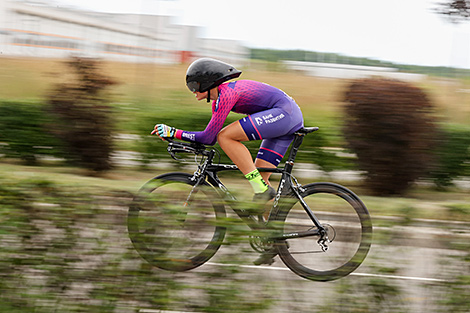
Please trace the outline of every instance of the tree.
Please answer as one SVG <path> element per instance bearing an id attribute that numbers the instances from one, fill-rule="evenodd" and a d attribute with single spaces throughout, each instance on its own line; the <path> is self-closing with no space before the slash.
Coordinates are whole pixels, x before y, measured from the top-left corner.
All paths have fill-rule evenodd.
<path id="1" fill-rule="evenodd" d="M 438 3 L 438 7 L 435 9 L 438 13 L 446 16 L 452 21 L 450 22 L 458 23 L 465 20 L 470 19 L 470 0 L 450 0 L 450 1 Z"/>
<path id="2" fill-rule="evenodd" d="M 415 180 L 425 175 L 431 165 L 433 148 L 437 130 L 432 114 L 432 105 L 425 93 L 420 89 L 408 83 L 396 80 L 380 78 L 369 78 L 354 80 L 345 92 L 343 100 L 346 102 L 345 113 L 344 135 L 351 150 L 356 154 L 359 169 L 365 172 L 367 187 L 378 195 L 384 195 L 403 194 Z"/>
<path id="3" fill-rule="evenodd" d="M 57 118 L 55 125 L 51 125 L 53 131 L 65 144 L 67 151 L 66 158 L 73 163 L 96 172 L 109 170 L 112 166 L 110 159 L 113 147 L 112 143 L 113 125 L 111 107 L 107 104 L 108 96 L 106 89 L 110 86 L 116 84 L 112 79 L 102 74 L 97 60 L 86 58 L 73 57 L 66 62 L 74 75 L 74 79 L 69 82 L 62 82 L 56 85 L 48 97 L 49 109 Z"/>

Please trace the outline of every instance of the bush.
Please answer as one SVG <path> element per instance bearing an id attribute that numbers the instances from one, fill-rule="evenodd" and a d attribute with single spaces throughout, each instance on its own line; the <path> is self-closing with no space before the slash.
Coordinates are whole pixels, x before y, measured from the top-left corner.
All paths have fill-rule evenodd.
<path id="1" fill-rule="evenodd" d="M 112 111 L 110 106 L 106 104 L 108 100 L 107 88 L 116 82 L 100 73 L 99 62 L 93 59 L 79 58 L 74 57 L 66 63 L 72 70 L 75 77 L 74 81 L 60 83 L 51 91 L 48 97 L 49 109 L 52 114 L 57 117 L 57 122 L 51 126 L 55 134 L 64 142 L 67 153 L 66 158 L 72 163 L 97 172 L 109 170 L 112 166 L 110 158 L 113 149 L 112 140 L 113 128 Z"/>
<path id="2" fill-rule="evenodd" d="M 158 136 L 150 134 L 156 123 L 164 123 L 180 129 L 201 131 L 204 130 L 211 117 L 210 114 L 203 112 L 186 112 L 182 115 L 180 111 L 158 109 L 160 110 L 155 110 L 155 116 L 144 116 L 138 117 L 134 128 L 140 139 L 135 142 L 135 150 L 140 153 L 142 158 L 141 162 L 144 167 L 151 162 L 162 158 L 166 161 L 172 160 L 167 152 L 167 144 L 161 140 Z"/>
<path id="3" fill-rule="evenodd" d="M 434 183 L 440 188 L 444 188 L 453 185 L 453 180 L 457 177 L 470 175 L 469 162 L 470 164 L 470 128 L 456 125 L 448 125 L 441 128 L 441 135 L 436 147 L 437 161 L 436 166 L 431 171 L 430 176 Z"/>
<path id="4" fill-rule="evenodd" d="M 331 123 L 327 125 L 323 126 L 314 121 L 310 121 L 305 119 L 303 124 L 307 127 L 318 126 L 319 130 L 309 135 L 305 136 L 296 159 L 297 162 L 310 163 L 317 165 L 322 171 L 329 172 L 336 170 L 343 170 L 355 168 L 354 164 L 350 161 L 348 157 L 338 156 L 340 155 L 326 148 L 333 148 L 333 149 L 340 146 L 342 140 L 336 130 L 337 127 Z M 290 152 L 288 151 L 286 155 Z"/>
<path id="5" fill-rule="evenodd" d="M 133 196 L 124 191 L 88 186 L 66 186 L 38 178 L 22 181 L 8 181 L 0 178 L 0 268 L 0 312 L 19 313 L 80 312 L 141 312 L 152 309 L 159 312 L 268 312 L 270 307 L 277 298 L 273 296 L 276 286 L 271 279 L 266 279 L 263 272 L 256 273 L 239 266 L 208 266 L 203 270 L 184 273 L 175 273 L 154 268 L 144 261 L 134 249 L 128 237 L 126 226 L 127 208 Z M 239 236 L 246 238 L 246 230 L 235 237 L 233 230 L 226 239 L 232 248 L 221 256 L 222 262 L 244 264 L 253 254 L 239 252 L 248 243 Z"/>
<path id="6" fill-rule="evenodd" d="M 432 149 L 435 145 L 436 127 L 431 115 L 432 105 L 424 92 L 411 84 L 395 80 L 376 78 L 354 80 L 344 94 L 344 100 L 347 104 L 345 108 L 345 123 L 343 132 L 350 148 L 357 156 L 359 169 L 365 172 L 367 185 L 375 194 L 382 195 L 400 194 L 404 193 L 412 182 L 421 177 L 428 170 L 432 160 Z"/>
<path id="7" fill-rule="evenodd" d="M 50 118 L 42 109 L 42 104 L 31 102 L 24 102 L 2 101 L 0 105 L 0 140 L 3 143 L 0 146 L 0 153 L 4 154 L 6 157 L 19 158 L 26 162 L 29 166 L 36 164 L 38 156 L 43 155 L 61 156 L 61 143 L 47 131 L 47 126 L 51 123 Z"/>
<path id="8" fill-rule="evenodd" d="M 166 150 L 168 145 L 162 142 L 157 136 L 150 136 L 150 133 L 156 123 L 164 123 L 180 129 L 195 131 L 203 131 L 212 117 L 208 111 L 202 112 L 196 107 L 190 110 L 185 108 L 185 114 L 182 115 L 180 111 L 159 108 L 155 110 L 155 116 L 137 116 L 133 131 L 141 137 L 135 142 L 134 149 L 142 155 L 141 164 L 146 167 L 151 162 L 162 158 L 166 161 L 171 160 Z M 312 163 L 317 164 L 323 171 L 329 171 L 340 168 L 342 169 L 351 167 L 347 159 L 341 158 L 323 148 L 331 146 L 331 137 L 336 135 L 331 133 L 331 128 L 321 128 L 321 131 L 305 137 L 302 145 L 301 150 L 297 156 L 297 162 Z M 251 153 L 253 158 L 256 157 L 261 141 L 250 141 L 244 143 Z M 225 154 L 216 142 L 215 147 L 221 152 L 220 163 L 233 163 Z M 234 114 L 230 114 L 224 124 L 227 125 L 234 121 L 238 120 L 244 115 Z M 316 125 L 314 122 L 305 121 L 305 125 L 309 126 Z M 283 162 L 287 158 L 290 148 L 286 153 Z M 185 156 L 190 160 L 192 157 Z"/>

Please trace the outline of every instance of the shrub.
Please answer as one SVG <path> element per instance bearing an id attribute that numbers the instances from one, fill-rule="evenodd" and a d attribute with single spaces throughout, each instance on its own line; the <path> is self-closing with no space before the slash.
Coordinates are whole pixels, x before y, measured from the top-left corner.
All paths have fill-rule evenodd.
<path id="1" fill-rule="evenodd" d="M 19 158 L 26 162 L 29 166 L 36 164 L 38 156 L 44 155 L 61 156 L 61 143 L 50 134 L 47 130 L 47 125 L 50 123 L 49 116 L 42 111 L 42 104 L 31 102 L 22 102 L 4 101 L 0 103 L 0 137 L 0 153 L 4 154 L 6 157 Z"/>
<path id="2" fill-rule="evenodd" d="M 145 166 L 153 161 L 163 158 L 166 161 L 172 160 L 167 152 L 167 144 L 163 142 L 158 136 L 150 134 L 156 123 L 164 123 L 177 128 L 192 130 L 204 130 L 211 117 L 211 116 L 203 112 L 192 111 L 192 112 L 185 111 L 185 115 L 180 113 L 182 112 L 173 110 L 155 109 L 155 116 L 141 116 L 136 119 L 135 127 L 135 132 L 139 135 L 140 139 L 135 142 L 135 150 L 139 152 L 142 158 L 141 162 L 143 166 Z M 189 155 L 185 156 L 192 159 Z"/>
<path id="3" fill-rule="evenodd" d="M 184 274 L 160 270 L 145 262 L 134 249 L 128 237 L 125 220 L 127 207 L 133 196 L 124 191 L 90 186 L 64 185 L 38 178 L 21 181 L 11 181 L 0 178 L 0 265 L 0 312 L 19 313 L 80 312 L 141 312 L 146 311 L 175 312 L 267 312 L 276 299 L 276 286 L 261 270 L 256 273 L 239 266 L 209 266 L 203 270 Z M 239 253 L 246 242 L 246 229 L 244 233 L 231 231 L 227 242 L 232 248 L 221 256 L 224 263 L 246 264 L 249 253 Z M 231 226 L 234 230 L 241 224 Z M 249 286 L 253 289 L 247 294 Z"/>
<path id="4" fill-rule="evenodd" d="M 430 176 L 437 187 L 442 188 L 454 185 L 453 181 L 456 177 L 470 175 L 468 165 L 470 162 L 470 129 L 456 125 L 448 125 L 441 128 L 441 135 L 436 147 L 437 161 L 436 165 L 431 171 Z"/>
<path id="5" fill-rule="evenodd" d="M 354 168 L 354 164 L 346 157 L 341 156 L 333 151 L 327 149 L 328 147 L 333 148 L 339 147 L 341 139 L 339 138 L 339 134 L 335 131 L 336 126 L 329 124 L 325 126 L 322 125 L 317 122 L 311 120 L 305 119 L 303 124 L 308 127 L 315 126 L 319 126 L 319 131 L 317 131 L 312 134 L 305 136 L 298 155 L 295 161 L 299 162 L 312 163 L 318 166 L 322 171 L 329 172 L 336 170 L 342 170 Z M 286 158 L 289 152 L 289 149 L 285 157 Z"/>
<path id="6" fill-rule="evenodd" d="M 49 111 L 57 117 L 57 122 L 51 126 L 54 132 L 65 144 L 67 151 L 66 158 L 72 163 L 97 172 L 108 170 L 112 167 L 111 162 L 113 122 L 111 117 L 112 111 L 110 106 L 106 104 L 108 100 L 107 88 L 116 82 L 102 74 L 97 60 L 75 57 L 66 62 L 73 72 L 75 79 L 70 82 L 58 83 L 48 96 Z"/>
<path id="7" fill-rule="evenodd" d="M 168 145 L 162 142 L 157 136 L 150 136 L 150 133 L 156 123 L 164 123 L 182 129 L 200 131 L 204 130 L 211 117 L 209 112 L 201 112 L 196 106 L 194 109 L 188 110 L 182 115 L 180 111 L 176 111 L 171 109 L 155 109 L 155 116 L 137 116 L 134 126 L 134 132 L 139 135 L 140 139 L 135 142 L 134 149 L 140 153 L 142 158 L 141 163 L 144 167 L 153 161 L 164 158 L 163 159 L 168 162 L 170 158 L 166 150 Z M 297 162 L 316 163 L 323 171 L 330 171 L 335 169 L 351 167 L 347 159 L 341 158 L 323 148 L 331 146 L 331 138 L 336 135 L 331 133 L 331 129 L 321 127 L 321 131 L 305 137 L 300 152 L 297 156 Z M 244 143 L 251 153 L 253 158 L 256 157 L 261 141 L 250 141 Z M 220 159 L 220 163 L 233 163 L 225 154 L 216 142 L 215 147 L 221 152 Z M 225 126 L 239 119 L 244 115 L 232 114 L 226 119 Z M 317 125 L 313 122 L 305 121 L 306 126 Z M 284 162 L 288 155 L 291 148 L 289 148 L 282 162 Z M 186 156 L 187 160 L 193 157 Z M 217 156 L 217 163 L 219 159 Z"/>
<path id="8" fill-rule="evenodd" d="M 432 150 L 436 136 L 436 126 L 431 115 L 432 105 L 424 92 L 420 89 L 408 83 L 402 81 L 378 78 L 354 80 L 344 94 L 345 108 L 345 122 L 343 132 L 350 149 L 356 154 L 359 168 L 366 173 L 366 181 L 369 188 L 377 195 L 403 194 L 411 183 L 422 176 L 431 164 L 432 158 Z"/>

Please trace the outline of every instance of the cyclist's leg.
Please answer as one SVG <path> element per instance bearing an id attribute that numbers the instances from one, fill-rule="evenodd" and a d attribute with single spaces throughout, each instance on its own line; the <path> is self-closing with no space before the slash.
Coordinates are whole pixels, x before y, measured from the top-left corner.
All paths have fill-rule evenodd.
<path id="1" fill-rule="evenodd" d="M 241 172 L 245 175 L 251 172 L 256 169 L 249 151 L 244 144 L 240 143 L 249 140 L 245 132 L 241 126 L 239 121 L 235 121 L 222 129 L 218 135 L 218 142 L 223 150 L 227 155 L 237 166 Z"/>
<path id="2" fill-rule="evenodd" d="M 251 155 L 249 151 L 244 144 L 241 143 L 244 141 L 249 141 L 247 136 L 239 121 L 235 121 L 227 126 L 218 133 L 218 143 L 230 159 L 237 165 L 241 172 L 245 175 L 254 171 L 257 167 L 274 168 L 279 164 L 280 160 L 277 161 L 265 160 L 266 158 L 257 157 L 254 163 L 253 163 Z M 265 182 L 269 184 L 269 178 L 271 173 L 266 172 L 262 172 L 261 175 L 265 181 Z M 266 155 L 274 156 L 266 150 Z M 279 156 L 277 156 L 278 160 Z M 280 156 L 281 160 L 282 156 Z"/>
<path id="3" fill-rule="evenodd" d="M 274 168 L 277 167 L 273 164 L 269 162 L 262 159 L 256 158 L 254 163 L 256 168 Z M 269 179 L 272 173 L 268 172 L 260 172 L 261 175 L 265 182 L 271 185 L 269 181 Z"/>
<path id="4" fill-rule="evenodd" d="M 269 173 L 265 173 L 260 176 L 256 168 L 258 166 L 265 167 L 277 167 L 288 147 L 293 137 L 294 132 L 303 126 L 303 119 L 299 108 L 295 103 L 287 102 L 281 106 L 255 113 L 240 120 L 232 123 L 220 131 L 218 135 L 218 141 L 222 149 L 252 183 L 255 193 L 260 194 L 266 192 L 273 194 L 272 190 L 269 191 L 266 182 L 269 177 Z M 248 149 L 240 142 L 250 140 L 263 140 L 257 159 L 262 159 L 255 164 Z M 251 177 L 257 177 L 253 181 Z"/>
<path id="5" fill-rule="evenodd" d="M 277 167 L 281 161 L 294 137 L 293 133 L 304 125 L 302 115 L 297 106 L 290 107 L 295 110 L 289 114 L 282 108 L 275 108 L 265 111 L 257 113 L 240 120 L 240 124 L 243 128 L 247 136 L 251 140 L 263 140 L 260 147 L 255 163 L 255 167 Z M 275 261 L 273 259 L 278 252 L 273 248 L 267 250 L 258 257 L 254 262 L 255 265 L 267 264 L 271 264 Z M 268 182 L 271 173 L 266 172 L 262 172 L 264 180 Z M 264 212 L 266 218 L 269 212 Z"/>
<path id="6" fill-rule="evenodd" d="M 274 194 L 274 190 L 265 182 L 255 166 L 251 155 L 249 151 L 241 141 L 249 141 L 239 121 L 236 121 L 221 130 L 218 135 L 218 141 L 221 147 L 229 157 L 238 167 L 248 180 L 253 189 L 255 196 L 263 198 L 265 193 L 270 194 Z"/>
<path id="7" fill-rule="evenodd" d="M 279 137 L 273 138 L 263 140 L 260 146 L 255 162 L 255 167 L 273 168 L 277 167 L 281 161 L 289 146 L 293 139 L 293 135 L 287 135 Z M 261 174 L 264 179 L 268 182 L 271 173 L 267 172 L 262 172 Z"/>
<path id="8" fill-rule="evenodd" d="M 291 102 L 287 102 L 271 109 L 253 114 L 240 120 L 240 124 L 244 130 L 249 140 L 263 140 L 260 147 L 255 163 L 255 167 L 277 167 L 281 161 L 290 144 L 293 139 L 293 133 L 303 126 L 303 119 L 300 110 L 296 104 Z M 261 173 L 264 180 L 268 182 L 269 178 L 271 174 L 267 172 Z"/>
<path id="9" fill-rule="evenodd" d="M 271 142 L 265 143 L 267 141 L 262 138 L 271 138 L 278 137 L 279 134 L 284 135 L 286 128 L 279 125 L 270 124 L 265 122 L 261 122 L 263 117 L 274 116 L 284 116 L 287 114 L 278 108 L 257 113 L 230 124 L 221 130 L 218 135 L 218 143 L 227 155 L 238 167 L 243 174 L 246 175 L 256 170 L 256 167 L 277 167 L 285 152 L 290 142 L 290 140 L 286 146 L 282 145 L 280 153 L 271 150 L 276 143 Z M 265 157 L 258 157 L 264 153 L 260 151 L 254 164 L 250 152 L 242 142 L 251 140 L 263 140 L 260 150 L 264 145 L 267 145 L 264 151 Z M 261 173 L 261 176 L 265 182 L 269 184 L 268 180 L 271 173 Z M 253 119 L 258 122 L 253 123 Z M 258 123 L 258 127 L 254 126 Z"/>

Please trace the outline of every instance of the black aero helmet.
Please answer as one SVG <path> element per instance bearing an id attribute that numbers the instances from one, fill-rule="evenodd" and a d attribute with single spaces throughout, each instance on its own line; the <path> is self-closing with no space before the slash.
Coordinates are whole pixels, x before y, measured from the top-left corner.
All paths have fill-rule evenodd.
<path id="1" fill-rule="evenodd" d="M 186 78 L 186 84 L 191 92 L 205 92 L 219 85 L 228 80 L 239 77 L 243 73 L 234 67 L 224 62 L 209 58 L 200 58 L 192 63 L 187 69 Z"/>

